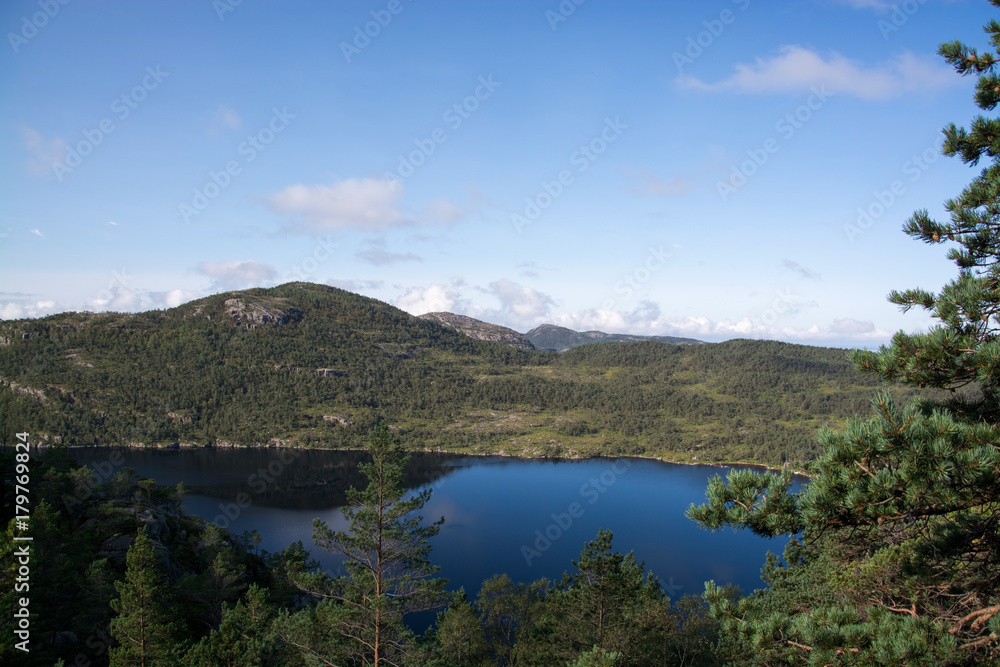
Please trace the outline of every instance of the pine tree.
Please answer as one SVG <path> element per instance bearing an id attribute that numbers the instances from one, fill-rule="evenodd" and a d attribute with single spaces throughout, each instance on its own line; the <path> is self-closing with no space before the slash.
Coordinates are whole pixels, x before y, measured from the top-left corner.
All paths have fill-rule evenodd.
<path id="1" fill-rule="evenodd" d="M 476 604 L 495 663 L 502 666 L 515 664 L 514 654 L 516 642 L 523 636 L 531 631 L 533 623 L 532 612 L 540 605 L 543 593 L 550 583 L 545 579 L 530 584 L 514 583 L 506 573 L 492 577 L 483 582 L 476 600 Z"/>
<path id="2" fill-rule="evenodd" d="M 561 664 L 578 659 L 582 654 L 594 648 L 617 653 L 622 665 L 637 665 L 648 664 L 643 655 L 650 646 L 650 627 L 642 621 L 652 619 L 649 609 L 667 601 L 657 579 L 650 574 L 644 576 L 644 564 L 636 561 L 632 553 L 623 554 L 612 551 L 612 531 L 601 530 L 595 539 L 586 544 L 577 560 L 572 561 L 575 570 L 567 573 L 546 595 L 538 616 L 536 633 L 517 647 L 516 654 L 526 659 L 525 664 Z"/>
<path id="3" fill-rule="evenodd" d="M 945 203 L 951 222 L 934 222 L 926 210 L 916 211 L 903 228 L 908 235 L 930 244 L 953 243 L 948 256 L 958 265 L 958 275 L 937 294 L 921 289 L 891 292 L 889 300 L 905 310 L 920 306 L 940 323 L 924 334 L 899 333 L 878 351 L 855 351 L 850 356 L 858 368 L 914 387 L 950 390 L 947 401 L 924 397 L 907 406 L 899 406 L 883 391 L 872 399 L 873 417 L 852 420 L 844 431 L 821 433 L 822 456 L 811 466 L 812 479 L 803 495 L 790 495 L 788 475 L 738 473 L 710 482 L 707 505 L 690 508 L 688 516 L 713 529 L 732 524 L 767 535 L 803 533 L 786 551 L 787 568 L 772 559 L 764 570 L 771 589 L 750 599 L 727 601 L 711 583 L 705 591 L 714 611 L 753 660 L 816 664 L 979 664 L 1000 660 L 1000 341 L 1000 120 L 978 116 L 969 128 L 945 127 L 943 153 L 975 166 L 984 157 L 990 162 L 959 196 Z M 999 59 L 957 41 L 940 45 L 939 53 L 961 74 L 979 76 L 975 100 L 982 110 L 993 110 L 1000 101 Z M 985 27 L 991 45 L 1000 55 L 1000 24 L 993 20 Z"/>
<path id="4" fill-rule="evenodd" d="M 158 567 L 159 563 L 144 525 L 138 533 L 126 556 L 127 568 L 124 581 L 114 582 L 120 597 L 111 601 L 111 607 L 118 615 L 111 623 L 112 635 L 120 645 L 109 650 L 110 663 L 112 667 L 155 667 L 177 665 L 175 653 L 177 642 L 176 631 L 162 603 L 166 589 Z"/>
<path id="5" fill-rule="evenodd" d="M 280 623 L 287 630 L 283 637 L 291 638 L 304 653 L 319 655 L 324 651 L 342 651 L 357 663 L 375 665 L 388 664 L 406 651 L 406 645 L 412 635 L 402 622 L 405 615 L 447 606 L 446 580 L 432 576 L 439 570 L 429 560 L 430 538 L 437 534 L 444 519 L 428 525 L 416 514 L 430 498 L 430 488 L 408 499 L 403 488 L 403 470 L 408 458 L 384 424 L 379 424 L 370 433 L 369 452 L 373 461 L 358 466 L 370 482 L 365 490 L 349 489 L 347 496 L 347 505 L 340 510 L 350 527 L 348 532 L 335 531 L 318 518 L 314 522 L 314 542 L 325 550 L 345 557 L 346 576 L 331 580 L 323 575 L 298 576 L 296 580 L 301 587 L 325 601 L 309 612 L 317 619 L 323 617 L 329 628 L 311 628 L 300 619 Z"/>
<path id="6" fill-rule="evenodd" d="M 484 636 L 485 632 L 479 616 L 474 608 L 466 599 L 463 591 L 447 610 L 438 615 L 436 628 L 431 632 L 441 659 L 431 664 L 452 667 L 476 667 L 480 665 L 488 664 L 489 648 Z"/>
<path id="7" fill-rule="evenodd" d="M 615 667 L 620 664 L 621 654 L 604 650 L 595 645 L 592 649 L 581 655 L 579 659 L 569 664 L 569 667 Z"/>
<path id="8" fill-rule="evenodd" d="M 274 607 L 268 603 L 266 590 L 252 584 L 243 599 L 238 601 L 235 606 L 223 605 L 222 619 L 218 629 L 214 630 L 188 651 L 184 659 L 184 664 L 189 667 L 256 667 L 263 664 L 272 664 L 277 650 L 273 643 L 271 623 L 275 615 Z"/>

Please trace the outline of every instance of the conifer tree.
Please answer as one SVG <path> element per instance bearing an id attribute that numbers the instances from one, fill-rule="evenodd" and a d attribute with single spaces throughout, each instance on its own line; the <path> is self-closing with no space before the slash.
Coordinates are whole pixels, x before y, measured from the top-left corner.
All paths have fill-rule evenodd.
<path id="1" fill-rule="evenodd" d="M 275 664 L 277 651 L 273 642 L 271 623 L 275 615 L 274 607 L 268 603 L 266 590 L 252 584 L 243 599 L 238 601 L 235 606 L 223 605 L 221 624 L 187 652 L 183 663 L 188 667 L 256 667 L 263 664 Z"/>
<path id="2" fill-rule="evenodd" d="M 952 244 L 949 253 L 959 274 L 936 294 L 922 289 L 891 292 L 888 299 L 905 310 L 920 306 L 939 322 L 923 334 L 900 333 L 878 351 L 855 351 L 850 356 L 858 368 L 914 387 L 950 390 L 946 401 L 923 397 L 908 406 L 898 406 L 885 391 L 872 398 L 873 417 L 851 420 L 845 430 L 820 434 L 824 452 L 811 468 L 812 479 L 803 495 L 790 495 L 788 475 L 731 473 L 727 484 L 717 477 L 709 484 L 707 504 L 689 509 L 689 516 L 711 529 L 733 524 L 766 535 L 803 533 L 786 551 L 787 568 L 772 559 L 764 570 L 771 589 L 740 601 L 725 600 L 711 583 L 705 591 L 716 615 L 754 660 L 817 664 L 984 664 L 1000 660 L 1000 291 L 1000 119 L 977 116 L 968 129 L 948 125 L 942 151 L 973 166 L 985 159 L 988 163 L 959 196 L 944 203 L 951 221 L 935 222 L 925 210 L 917 211 L 905 224 L 904 232 L 928 244 Z M 975 104 L 989 112 L 1000 102 L 1000 24 L 993 20 L 985 27 L 993 53 L 981 52 L 958 41 L 942 44 L 938 52 L 961 74 L 978 76 Z"/>
<path id="3" fill-rule="evenodd" d="M 533 624 L 532 614 L 541 605 L 543 593 L 549 586 L 549 582 L 543 579 L 530 584 L 513 582 L 507 574 L 502 574 L 491 577 L 483 582 L 475 603 L 478 609 L 495 664 L 502 666 L 515 664 L 515 647 L 520 638 L 531 631 Z"/>
<path id="4" fill-rule="evenodd" d="M 114 582 L 120 597 L 111 601 L 111 607 L 118 615 L 111 623 L 112 635 L 120 645 L 109 650 L 111 667 L 163 667 L 176 665 L 177 636 L 163 603 L 166 586 L 161 583 L 162 578 L 151 542 L 143 525 L 126 556 L 127 568 L 124 581 Z"/>
<path id="5" fill-rule="evenodd" d="M 615 667 L 620 664 L 621 654 L 604 650 L 595 645 L 592 649 L 581 655 L 579 659 L 569 664 L 569 667 Z"/>
<path id="6" fill-rule="evenodd" d="M 486 641 L 484 629 L 476 610 L 467 600 L 463 590 L 448 609 L 438 615 L 436 627 L 431 632 L 441 659 L 436 662 L 428 661 L 435 665 L 446 665 L 450 667 L 476 667 L 480 665 L 493 664 L 488 660 L 489 646 Z"/>
<path id="7" fill-rule="evenodd" d="M 651 619 L 650 608 L 665 602 L 665 597 L 657 579 L 650 574 L 644 575 L 644 564 L 636 561 L 632 553 L 623 554 L 612 551 L 612 532 L 601 529 L 595 539 L 586 544 L 577 560 L 572 561 L 575 570 L 564 575 L 547 594 L 538 612 L 537 628 L 533 636 L 518 640 L 522 643 L 514 653 L 527 664 L 565 664 L 596 648 L 595 655 L 603 655 L 603 651 L 614 652 L 622 665 L 638 665 L 647 664 L 644 654 L 650 644 L 652 627 L 643 622 Z"/>
<path id="8" fill-rule="evenodd" d="M 416 514 L 430 498 L 430 488 L 407 499 L 403 484 L 403 471 L 408 457 L 384 424 L 379 424 L 371 431 L 369 445 L 372 461 L 358 466 L 370 482 L 365 490 L 350 489 L 347 494 L 347 505 L 340 510 L 350 526 L 349 531 L 333 531 L 323 520 L 314 520 L 314 542 L 324 550 L 344 557 L 347 576 L 331 579 L 324 575 L 298 576 L 297 583 L 324 601 L 308 614 L 325 619 L 326 628 L 318 628 L 301 620 L 281 623 L 289 631 L 282 636 L 294 641 L 306 655 L 332 651 L 348 656 L 358 664 L 395 664 L 396 657 L 406 653 L 406 645 L 412 635 L 402 622 L 405 615 L 447 606 L 446 580 L 432 576 L 439 570 L 429 560 L 430 538 L 437 534 L 444 519 L 425 526 L 421 516 Z"/>

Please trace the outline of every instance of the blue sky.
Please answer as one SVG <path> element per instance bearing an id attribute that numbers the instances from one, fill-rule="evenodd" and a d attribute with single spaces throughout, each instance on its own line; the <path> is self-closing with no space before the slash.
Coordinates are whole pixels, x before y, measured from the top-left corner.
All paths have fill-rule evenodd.
<path id="1" fill-rule="evenodd" d="M 169 307 L 219 291 L 302 280 L 339 286 L 420 313 L 446 309 L 525 331 L 543 322 L 604 331 L 690 336 L 711 341 L 747 336 L 834 346 L 878 346 L 898 330 L 921 330 L 931 323 L 921 313 L 902 314 L 884 298 L 891 289 L 939 288 L 956 273 L 943 247 L 925 247 L 899 231 L 916 208 L 943 217 L 943 203 L 971 180 L 976 170 L 939 154 L 942 126 L 971 121 L 973 80 L 957 76 L 935 52 L 939 43 L 957 38 L 985 48 L 982 27 L 996 12 L 985 0 L 835 0 L 674 2 L 385 0 L 329 3 L 250 0 L 118 2 L 4 2 L 0 113 L 0 317 L 8 319 L 72 310 L 140 310 Z"/>

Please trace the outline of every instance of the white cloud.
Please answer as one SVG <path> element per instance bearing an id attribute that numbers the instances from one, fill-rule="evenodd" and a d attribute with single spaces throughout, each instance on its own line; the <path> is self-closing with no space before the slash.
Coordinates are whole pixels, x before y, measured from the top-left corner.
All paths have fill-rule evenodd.
<path id="1" fill-rule="evenodd" d="M 328 185 L 292 185 L 268 197 L 268 206 L 277 213 L 299 218 L 307 231 L 323 231 L 333 229 L 355 228 L 367 230 L 380 230 L 393 226 L 403 225 L 409 222 L 397 209 L 397 203 L 404 186 L 400 183 L 377 179 L 360 179 L 350 178 Z"/>
<path id="2" fill-rule="evenodd" d="M 119 283 L 110 285 L 99 292 L 97 298 L 92 299 L 86 306 L 87 310 L 121 312 L 135 312 L 176 307 L 198 297 L 196 293 L 184 289 L 178 288 L 163 292 L 147 290 L 143 288 L 132 288 Z"/>
<path id="3" fill-rule="evenodd" d="M 924 60 L 908 52 L 879 67 L 867 67 L 835 53 L 826 58 L 814 51 L 797 45 L 788 45 L 781 48 L 781 54 L 767 58 L 759 58 L 752 64 L 737 63 L 734 73 L 728 78 L 715 83 L 707 83 L 693 77 L 685 76 L 678 77 L 677 82 L 684 87 L 711 92 L 724 91 L 753 94 L 800 92 L 807 93 L 814 86 L 824 86 L 833 94 L 846 94 L 865 99 L 886 99 L 914 91 L 926 92 L 941 87 L 958 83 L 959 79 L 952 70 L 931 60 Z"/>
<path id="4" fill-rule="evenodd" d="M 550 296 L 506 279 L 491 282 L 487 288 L 475 288 L 479 294 L 492 296 L 500 301 L 501 308 L 484 307 L 464 297 L 458 285 L 434 284 L 428 287 L 413 287 L 396 300 L 396 306 L 414 315 L 442 311 L 457 313 L 524 332 L 544 323 L 549 323 L 579 331 L 598 331 L 649 336 L 671 336 L 693 338 L 709 342 L 740 338 L 778 340 L 816 345 L 854 346 L 887 343 L 893 334 L 872 324 L 849 318 L 836 319 L 828 325 L 813 324 L 798 326 L 781 323 L 794 313 L 815 304 L 811 302 L 783 302 L 783 318 L 770 322 L 765 318 L 752 318 L 714 320 L 704 316 L 665 316 L 656 302 L 644 299 L 630 312 L 609 307 L 577 311 L 555 311 L 556 303 Z"/>
<path id="5" fill-rule="evenodd" d="M 55 163 L 62 163 L 65 158 L 67 150 L 67 145 L 65 140 L 59 137 L 55 137 L 51 139 L 45 139 L 41 133 L 29 127 L 21 126 L 20 132 L 24 148 L 29 152 L 29 160 L 27 164 L 27 171 L 34 175 L 44 175 L 54 172 Z"/>
<path id="6" fill-rule="evenodd" d="M 10 301 L 0 304 L 0 320 L 8 320 L 41 317 L 52 314 L 57 312 L 56 302 L 49 300 L 38 300 L 33 302 L 25 301 Z"/>
<path id="7" fill-rule="evenodd" d="M 448 285 L 434 284 L 426 288 L 420 287 L 411 288 L 396 301 L 396 306 L 414 315 L 444 311 L 465 315 L 485 321 L 510 327 L 520 331 L 525 331 L 546 321 L 555 303 L 551 297 L 536 290 L 506 279 L 494 281 L 486 288 L 475 288 L 478 293 L 491 296 L 500 302 L 500 308 L 485 308 L 474 304 L 463 296 L 459 288 L 465 286 L 465 282 L 459 279 Z"/>
<path id="8" fill-rule="evenodd" d="M 814 324 L 799 327 L 745 317 L 737 321 L 726 319 L 716 321 L 704 316 L 663 317 L 657 304 L 646 301 L 630 312 L 599 308 L 576 312 L 564 312 L 553 314 L 550 321 L 555 324 L 579 331 L 596 330 L 608 333 L 626 333 L 636 335 L 671 336 L 686 337 L 709 341 L 743 338 L 781 340 L 806 344 L 836 344 L 851 345 L 888 342 L 892 333 L 877 328 L 872 322 L 862 322 L 849 318 L 838 319 L 825 326 Z"/>
<path id="9" fill-rule="evenodd" d="M 502 279 L 489 284 L 489 292 L 501 302 L 503 313 L 513 315 L 517 320 L 526 321 L 538 319 L 546 316 L 555 303 L 551 297 L 538 291 L 507 279 Z"/>
<path id="10" fill-rule="evenodd" d="M 662 319 L 659 305 L 652 301 L 642 300 L 632 312 L 616 310 L 612 308 L 598 308 L 575 312 L 563 312 L 552 315 L 552 323 L 579 331 L 597 330 L 607 333 L 628 333 L 636 335 L 672 335 L 663 333 L 666 320 Z"/>
<path id="11" fill-rule="evenodd" d="M 41 238 L 45 238 L 44 237 L 43 233 L 38 229 L 36 228 L 31 230 L 31 233 Z"/>
<path id="12" fill-rule="evenodd" d="M 163 294 L 161 298 L 166 307 L 173 308 L 196 298 L 196 294 L 187 290 L 179 289 L 174 289 Z"/>
<path id="13" fill-rule="evenodd" d="M 867 321 L 861 321 L 851 318 L 835 319 L 828 329 L 833 333 L 840 335 L 850 336 L 867 335 L 876 331 L 874 323 Z"/>
<path id="14" fill-rule="evenodd" d="M 434 284 L 427 288 L 413 287 L 397 300 L 396 306 L 412 315 L 419 315 L 430 312 L 455 312 L 461 300 L 459 290 L 451 286 Z"/>
<path id="15" fill-rule="evenodd" d="M 0 305 L 0 320 L 10 320 L 25 318 L 23 307 L 19 304 L 12 302 L 8 302 Z"/>
<path id="16" fill-rule="evenodd" d="M 690 318 L 668 319 L 656 324 L 664 333 L 659 335 L 680 335 L 698 338 L 723 339 L 738 337 L 791 341 L 806 344 L 814 344 L 840 341 L 848 345 L 865 341 L 886 342 L 891 338 L 892 333 L 876 328 L 873 323 L 863 323 L 847 318 L 843 320 L 835 320 L 832 324 L 825 326 L 814 324 L 805 327 L 770 325 L 744 318 L 735 322 L 728 320 L 715 322 L 703 317 L 688 317 Z M 845 324 L 852 321 L 856 326 Z"/>
<path id="17" fill-rule="evenodd" d="M 579 331 L 585 331 L 596 330 L 611 333 L 625 332 L 634 328 L 627 318 L 627 314 L 617 311 L 600 308 L 577 312 L 568 312 L 557 313 L 552 316 L 552 323 L 564 327 Z"/>
<path id="18" fill-rule="evenodd" d="M 210 289 L 218 291 L 227 291 L 251 287 L 263 286 L 266 282 L 271 281 L 277 276 L 277 272 L 274 268 L 251 259 L 240 260 L 214 263 L 210 262 L 202 262 L 198 267 L 199 272 L 213 279 Z"/>
<path id="19" fill-rule="evenodd" d="M 114 284 L 100 292 L 97 298 L 91 300 L 88 307 L 98 311 L 129 312 L 134 312 L 141 309 L 145 301 L 142 294 L 120 284 Z"/>
<path id="20" fill-rule="evenodd" d="M 119 279 L 94 292 L 71 303 L 58 304 L 55 300 L 41 300 L 28 294 L 12 293 L 0 293 L 0 298 L 7 298 L 7 301 L 0 301 L 0 319 L 36 318 L 67 311 L 100 312 L 104 311 L 121 312 L 132 312 L 175 307 L 199 296 L 192 292 L 179 288 L 160 293 L 133 286 L 131 280 L 124 283 L 119 275 Z"/>

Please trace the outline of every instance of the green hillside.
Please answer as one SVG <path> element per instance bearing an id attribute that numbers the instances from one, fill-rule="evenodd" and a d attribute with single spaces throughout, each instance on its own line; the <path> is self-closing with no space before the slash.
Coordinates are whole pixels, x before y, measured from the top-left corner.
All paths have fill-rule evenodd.
<path id="1" fill-rule="evenodd" d="M 666 336 L 643 336 L 627 334 L 613 334 L 597 331 L 579 332 L 571 329 L 550 324 L 543 324 L 526 333 L 525 336 L 536 348 L 560 352 L 579 346 L 598 343 L 655 341 L 676 344 L 703 344 L 703 341 L 689 338 Z"/>
<path id="2" fill-rule="evenodd" d="M 372 299 L 322 285 L 291 283 L 278 287 L 220 294 L 168 310 L 133 314 L 72 313 L 0 323 L 0 414 L 6 442 L 20 429 L 69 445 L 288 445 L 331 448 L 360 447 L 377 418 L 387 419 L 409 442 L 427 449 L 534 456 L 567 456 L 626 453 L 686 461 L 800 462 L 816 455 L 816 432 L 864 409 L 877 381 L 854 372 L 842 350 L 745 340 L 699 345 L 671 345 L 649 342 L 585 345 L 559 355 L 477 340 Z"/>

